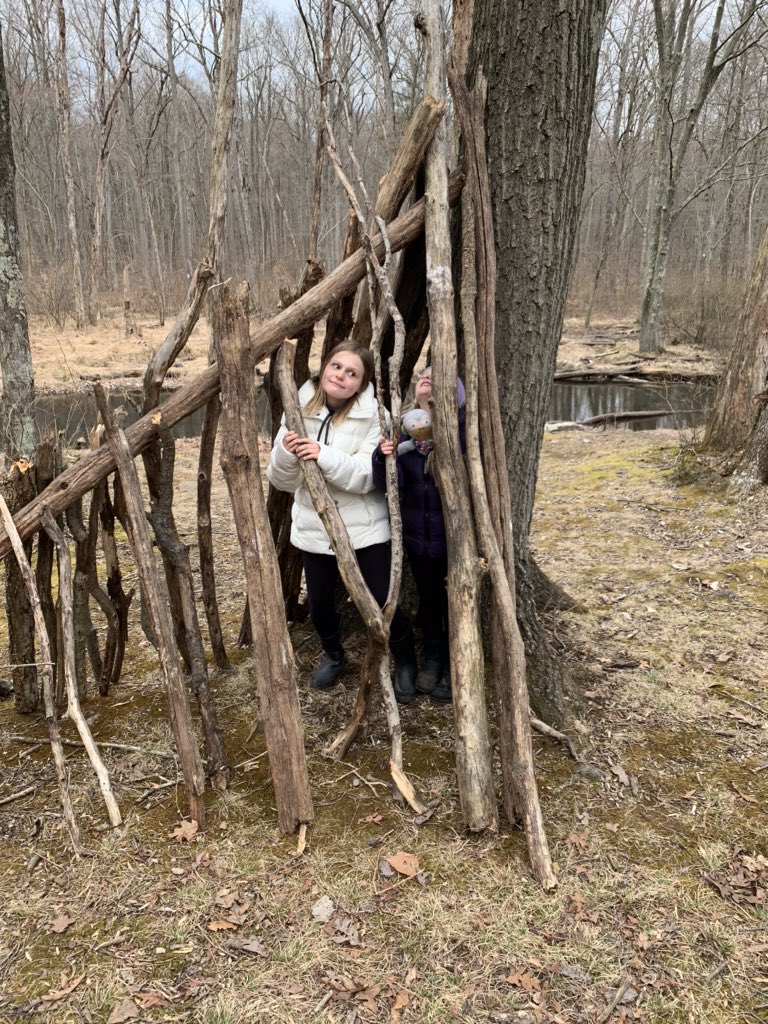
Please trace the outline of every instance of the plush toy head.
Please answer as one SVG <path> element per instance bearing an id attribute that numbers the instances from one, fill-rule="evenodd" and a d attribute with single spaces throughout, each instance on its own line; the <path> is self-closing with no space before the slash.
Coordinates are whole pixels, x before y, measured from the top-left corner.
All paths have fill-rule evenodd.
<path id="1" fill-rule="evenodd" d="M 402 428 L 407 433 L 416 441 L 424 441 L 432 438 L 432 421 L 430 412 L 419 408 L 414 408 L 405 414 L 402 420 Z"/>

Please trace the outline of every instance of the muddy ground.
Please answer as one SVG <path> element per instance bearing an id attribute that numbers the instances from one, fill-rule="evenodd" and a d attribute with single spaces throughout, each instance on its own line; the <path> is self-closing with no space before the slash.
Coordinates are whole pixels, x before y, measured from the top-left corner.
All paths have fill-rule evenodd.
<path id="1" fill-rule="evenodd" d="M 349 639 L 352 667 L 331 695 L 313 695 L 306 684 L 318 647 L 306 625 L 293 626 L 316 822 L 299 857 L 295 839 L 278 833 L 262 738 L 247 739 L 256 714 L 253 661 L 235 646 L 245 592 L 225 485 L 217 476 L 213 503 L 219 590 L 227 645 L 236 668 L 214 680 L 233 776 L 228 793 L 208 796 L 209 829 L 194 835 L 179 830 L 183 809 L 156 657 L 135 620 L 123 679 L 108 698 L 90 697 L 86 713 L 104 749 L 126 824 L 110 832 L 93 777 L 78 746 L 67 747 L 76 808 L 90 856 L 75 862 L 67 845 L 42 721 L 16 716 L 9 700 L 0 705 L 0 801 L 33 786 L 33 792 L 0 806 L 0 1021 L 193 1021 L 202 1024 L 404 1022 L 680 1022 L 726 1024 L 768 1020 L 768 889 L 765 611 L 768 598 L 768 532 L 764 494 L 746 501 L 727 494 L 719 466 L 697 451 L 695 434 L 595 431 L 546 435 L 535 519 L 535 547 L 543 568 L 575 598 L 579 608 L 548 617 L 553 642 L 584 685 L 575 763 L 560 746 L 537 736 L 534 742 L 542 804 L 560 885 L 552 896 L 537 890 L 527 866 L 524 836 L 505 822 L 497 836 L 469 836 L 462 829 L 452 762 L 452 712 L 420 701 L 403 710 L 406 768 L 433 811 L 421 824 L 392 801 L 388 783 L 388 744 L 383 714 L 377 709 L 367 734 L 340 765 L 320 753 L 352 709 L 359 635 Z M 179 525 L 194 549 L 195 440 L 178 445 L 177 496 Z M 419 859 L 416 875 L 401 874 L 403 851 Z M 64 736 L 77 738 L 71 723 L 63 721 Z"/>

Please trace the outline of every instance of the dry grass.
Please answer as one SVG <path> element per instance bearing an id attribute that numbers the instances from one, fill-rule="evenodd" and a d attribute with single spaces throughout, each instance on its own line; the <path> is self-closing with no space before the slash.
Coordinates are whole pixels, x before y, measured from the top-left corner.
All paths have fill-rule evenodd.
<path id="1" fill-rule="evenodd" d="M 176 777 L 173 757 L 104 749 L 127 824 L 117 835 L 108 832 L 95 784 L 78 749 L 68 748 L 77 812 L 92 856 L 74 863 L 61 824 L 47 750 L 10 740 L 11 733 L 43 737 L 42 723 L 18 719 L 6 702 L 0 713 L 4 754 L 0 798 L 35 782 L 36 794 L 0 808 L 4 856 L 0 864 L 0 1021 L 106 1022 L 122 1008 L 143 1020 L 232 1024 L 394 1022 L 648 1022 L 734 1024 L 767 1019 L 766 879 L 756 858 L 765 853 L 766 762 L 765 611 L 768 595 L 766 499 L 733 505 L 702 462 L 695 483 L 675 482 L 678 437 L 669 432 L 548 435 L 545 442 L 535 533 L 539 561 L 583 606 L 549 623 L 563 656 L 586 679 L 579 767 L 546 740 L 535 738 L 541 795 L 561 887 L 545 898 L 528 875 L 523 835 L 506 826 L 497 837 L 469 837 L 462 829 L 451 759 L 451 711 L 416 703 L 403 711 L 407 768 L 436 811 L 423 827 L 392 802 L 387 784 L 388 747 L 384 717 L 377 710 L 366 736 L 340 765 L 319 754 L 351 708 L 354 673 L 331 695 L 313 695 L 305 684 L 317 647 L 307 627 L 294 626 L 316 820 L 303 857 L 277 828 L 261 738 L 244 744 L 256 713 L 252 661 L 242 654 L 235 670 L 215 683 L 233 774 L 230 792 L 209 798 L 210 828 L 187 843 L 171 838 L 181 816 L 182 794 L 173 787 L 149 791 Z M 172 753 L 155 655 L 135 627 L 125 678 L 108 700 L 91 699 L 88 709 L 97 738 Z M 244 591 L 224 484 L 213 485 L 218 569 L 227 644 L 233 650 Z M 192 540 L 196 442 L 179 442 L 179 520 Z M 382 876 L 379 861 L 401 850 L 418 855 L 423 876 L 405 881 Z M 327 924 L 314 919 L 313 906 L 327 896 L 335 909 Z M 753 879 L 753 905 L 736 883 L 740 869 Z M 605 1019 L 614 991 L 625 984 L 624 1001 Z M 35 852 L 43 858 L 31 873 L 25 867 Z"/>

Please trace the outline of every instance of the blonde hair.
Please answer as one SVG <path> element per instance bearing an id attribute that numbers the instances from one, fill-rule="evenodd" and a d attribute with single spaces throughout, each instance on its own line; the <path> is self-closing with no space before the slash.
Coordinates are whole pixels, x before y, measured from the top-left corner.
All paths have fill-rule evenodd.
<path id="1" fill-rule="evenodd" d="M 363 369 L 363 378 L 361 386 L 357 393 L 349 399 L 333 413 L 332 422 L 336 424 L 343 422 L 360 396 L 374 376 L 374 362 L 373 357 L 369 349 L 355 342 L 348 341 L 339 343 L 326 355 L 321 364 L 319 373 L 311 378 L 316 388 L 315 393 L 303 407 L 303 411 L 309 415 L 315 415 L 326 405 L 327 397 L 320 383 L 325 369 L 333 357 L 341 352 L 345 352 L 355 355 L 360 359 Z"/>

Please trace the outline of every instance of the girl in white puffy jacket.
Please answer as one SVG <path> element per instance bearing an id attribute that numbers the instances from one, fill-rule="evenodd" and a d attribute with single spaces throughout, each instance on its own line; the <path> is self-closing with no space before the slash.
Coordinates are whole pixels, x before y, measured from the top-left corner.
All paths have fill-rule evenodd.
<path id="1" fill-rule="evenodd" d="M 318 377 L 306 382 L 299 391 L 306 436 L 287 430 L 284 420 L 273 444 L 267 475 L 274 488 L 293 493 L 291 543 L 302 551 L 310 616 L 321 641 L 325 656 L 311 678 L 311 687 L 322 691 L 334 686 L 345 661 L 339 634 L 340 617 L 333 602 L 340 571 L 326 531 L 314 508 L 300 465 L 301 461 L 317 461 L 348 532 L 364 579 L 381 607 L 388 593 L 390 569 L 389 551 L 390 529 L 386 498 L 373 484 L 371 456 L 379 441 L 380 429 L 372 380 L 374 368 L 370 351 L 352 342 L 343 342 L 332 350 L 323 361 Z M 415 684 L 416 667 L 412 633 L 408 620 L 398 608 L 390 625 L 390 645 L 395 661 L 395 693 L 399 702 L 407 703 L 416 696 Z"/>

